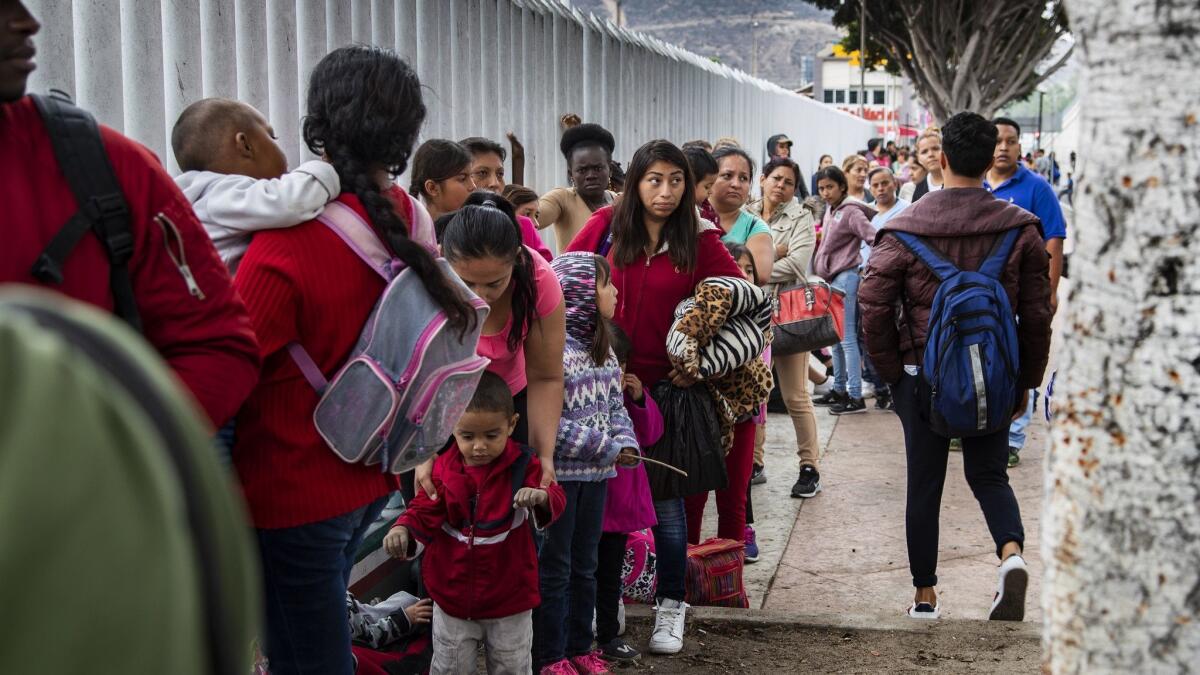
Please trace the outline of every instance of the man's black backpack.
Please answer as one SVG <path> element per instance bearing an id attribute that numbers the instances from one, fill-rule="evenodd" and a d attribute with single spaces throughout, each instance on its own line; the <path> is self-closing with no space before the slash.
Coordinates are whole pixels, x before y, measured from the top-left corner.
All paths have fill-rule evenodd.
<path id="1" fill-rule="evenodd" d="M 78 204 L 79 210 L 62 227 L 38 258 L 30 272 L 35 278 L 49 286 L 63 283 L 63 266 L 70 253 L 89 230 L 93 232 L 105 249 L 110 265 L 110 286 L 114 299 L 114 313 L 140 333 L 141 326 L 128 267 L 134 248 L 130 211 L 104 147 L 97 122 L 91 114 L 75 105 L 61 92 L 54 91 L 50 96 L 30 95 L 46 126 L 57 162 Z"/>

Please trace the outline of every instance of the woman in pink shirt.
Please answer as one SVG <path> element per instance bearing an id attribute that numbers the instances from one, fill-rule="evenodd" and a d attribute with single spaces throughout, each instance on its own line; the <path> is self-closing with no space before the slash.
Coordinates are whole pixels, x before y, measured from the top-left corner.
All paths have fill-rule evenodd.
<path id="1" fill-rule="evenodd" d="M 488 370 L 504 378 L 513 394 L 520 418 L 513 438 L 537 451 L 543 470 L 542 487 L 554 481 L 553 457 L 562 407 L 564 378 L 562 358 L 566 336 L 562 288 L 548 262 L 522 242 L 521 229 L 510 203 L 496 194 L 475 192 L 448 225 L 441 240 L 442 253 L 469 288 L 489 304 L 491 311 L 483 326 L 477 353 L 492 360 Z M 437 498 L 430 477 L 432 461 L 416 469 L 415 480 L 431 498 Z"/>

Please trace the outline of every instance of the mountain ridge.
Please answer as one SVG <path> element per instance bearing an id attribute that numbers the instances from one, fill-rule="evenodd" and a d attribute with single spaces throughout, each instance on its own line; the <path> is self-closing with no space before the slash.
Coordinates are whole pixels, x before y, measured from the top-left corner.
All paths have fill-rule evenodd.
<path id="1" fill-rule="evenodd" d="M 832 12 L 821 10 L 802 0 L 760 0 L 745 2 L 732 2 L 724 0 L 624 0 L 620 3 L 626 27 L 680 46 L 693 52 L 774 82 L 786 88 L 795 89 L 803 85 L 802 57 L 815 55 L 818 51 L 841 38 L 839 30 L 832 25 Z M 571 0 L 579 9 L 616 22 L 617 0 Z"/>

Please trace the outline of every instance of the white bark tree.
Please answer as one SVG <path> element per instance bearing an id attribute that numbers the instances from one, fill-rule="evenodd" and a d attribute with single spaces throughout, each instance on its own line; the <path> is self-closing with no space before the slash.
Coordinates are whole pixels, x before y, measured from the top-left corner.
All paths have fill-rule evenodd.
<path id="1" fill-rule="evenodd" d="M 1200 669 L 1200 118 L 1200 92 L 1195 79 L 1200 50 L 1200 4 L 1193 0 L 1067 0 L 1072 29 L 1081 46 L 1085 71 L 1079 175 L 1071 294 L 1061 353 L 1052 450 L 1048 457 L 1042 540 L 1045 559 L 1044 667 L 1048 673 L 1187 672 Z"/>

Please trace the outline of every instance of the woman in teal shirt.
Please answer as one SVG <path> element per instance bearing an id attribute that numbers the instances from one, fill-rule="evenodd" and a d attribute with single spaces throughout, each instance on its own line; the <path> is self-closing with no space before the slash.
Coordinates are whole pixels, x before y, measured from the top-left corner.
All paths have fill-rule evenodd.
<path id="1" fill-rule="evenodd" d="M 761 285 L 769 283 L 775 254 L 770 229 L 767 224 L 743 208 L 748 201 L 754 166 L 753 160 L 742 149 L 728 146 L 717 150 L 713 155 L 718 165 L 718 173 L 709 195 L 709 201 L 718 214 L 718 225 L 724 232 L 722 242 L 741 244 L 749 249 L 754 260 L 756 271 L 756 282 Z"/>

